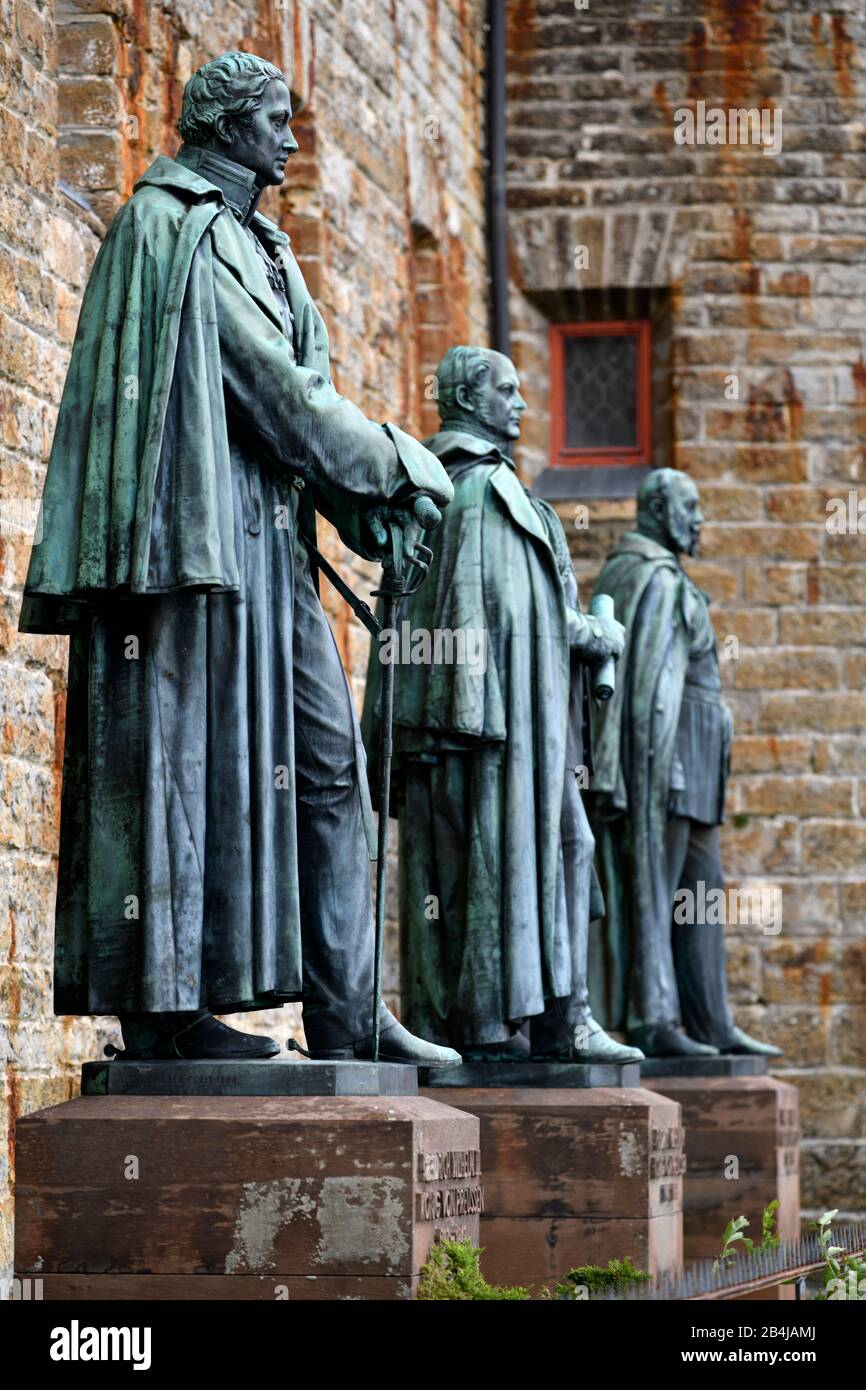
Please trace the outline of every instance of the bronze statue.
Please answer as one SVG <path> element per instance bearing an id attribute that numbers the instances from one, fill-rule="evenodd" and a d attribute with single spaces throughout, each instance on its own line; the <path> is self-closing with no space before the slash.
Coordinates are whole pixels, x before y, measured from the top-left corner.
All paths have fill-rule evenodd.
<path id="1" fill-rule="evenodd" d="M 722 702 L 716 643 L 706 596 L 685 573 L 678 556 L 695 553 L 703 521 L 697 488 L 686 474 L 668 468 L 651 471 L 638 492 L 637 530 L 625 534 L 605 565 L 594 592 L 611 596 L 627 634 L 613 699 L 596 709 L 595 754 L 591 802 L 607 910 L 593 983 L 598 975 L 607 1025 L 626 1028 L 629 1039 L 650 1056 L 700 1057 L 718 1052 L 779 1055 L 779 1049 L 751 1038 L 734 1024 L 727 998 L 724 926 L 674 909 L 675 895 L 697 905 L 724 888 L 718 828 L 723 819 L 732 732 L 731 716 Z"/>
<path id="2" fill-rule="evenodd" d="M 110 227 L 86 290 L 44 489 L 44 538 L 33 550 L 21 620 L 22 631 L 70 634 L 68 704 L 56 925 L 55 1012 L 119 1015 L 128 1057 L 245 1058 L 274 1055 L 277 1044 L 227 1027 L 211 1015 L 302 1001 L 307 1046 L 320 1059 L 371 1055 L 373 940 L 367 832 L 372 826 L 360 737 L 346 680 L 319 598 L 310 552 L 317 510 L 335 524 L 348 547 L 371 560 L 380 557 L 391 523 L 405 526 L 408 546 L 419 525 L 434 527 L 453 490 L 439 461 L 395 426 L 374 424 L 334 390 L 329 373 L 327 333 L 283 232 L 256 210 L 263 188 L 280 184 L 294 150 L 289 89 L 281 71 L 258 57 L 231 51 L 202 67 L 185 86 L 177 156 L 156 158 Z M 381 1059 L 432 1064 L 457 1061 L 455 1054 L 414 1038 L 380 1005 Z"/>
<path id="3" fill-rule="evenodd" d="M 408 1022 L 425 1035 L 458 1047 L 468 1059 L 505 1060 L 525 1056 L 525 1037 L 518 1031 L 528 1019 L 533 1057 L 574 1061 L 634 1061 L 642 1054 L 609 1038 L 592 1017 L 587 994 L 586 958 L 594 844 L 577 782 L 588 758 L 585 672 L 623 648 L 623 628 L 582 613 L 565 536 L 555 511 L 521 485 L 509 455 L 525 407 L 512 361 L 483 347 L 459 346 L 448 351 L 436 373 L 442 430 L 426 443 L 446 467 L 456 493 L 436 537 L 436 554 L 424 585 L 401 605 L 397 630 L 373 645 L 363 714 L 368 753 L 375 754 L 381 662 L 395 659 L 394 747 L 400 828 L 400 921 Z"/>

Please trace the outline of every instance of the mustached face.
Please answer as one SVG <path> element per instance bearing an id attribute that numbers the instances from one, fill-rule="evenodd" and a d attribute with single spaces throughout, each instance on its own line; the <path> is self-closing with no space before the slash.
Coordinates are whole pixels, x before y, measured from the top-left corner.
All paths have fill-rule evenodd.
<path id="1" fill-rule="evenodd" d="M 698 545 L 703 518 L 698 492 L 690 478 L 683 477 L 673 480 L 665 498 L 664 522 L 674 549 L 679 553 L 694 554 Z"/>

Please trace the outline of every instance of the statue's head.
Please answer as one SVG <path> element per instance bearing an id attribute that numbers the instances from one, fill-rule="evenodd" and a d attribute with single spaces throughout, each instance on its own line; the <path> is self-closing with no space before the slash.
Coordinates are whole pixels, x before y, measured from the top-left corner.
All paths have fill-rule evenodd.
<path id="1" fill-rule="evenodd" d="M 694 554 L 698 544 L 703 519 L 697 487 L 688 475 L 678 470 L 667 468 L 653 469 L 642 483 L 637 495 L 638 517 L 638 531 L 663 545 L 675 554 Z"/>
<path id="2" fill-rule="evenodd" d="M 518 376 L 511 360 L 496 351 L 472 346 L 458 346 L 450 348 L 440 363 L 436 373 L 438 408 L 443 428 L 460 429 L 480 436 L 503 446 L 519 437 L 521 416 L 527 405 L 520 394 Z"/>
<path id="3" fill-rule="evenodd" d="M 213 150 L 253 171 L 260 186 L 277 185 L 283 181 L 287 159 L 298 147 L 290 129 L 291 99 L 284 75 L 277 67 L 263 59 L 243 52 L 230 51 L 201 67 L 189 80 L 184 88 L 182 109 L 177 128 L 186 144 Z"/>

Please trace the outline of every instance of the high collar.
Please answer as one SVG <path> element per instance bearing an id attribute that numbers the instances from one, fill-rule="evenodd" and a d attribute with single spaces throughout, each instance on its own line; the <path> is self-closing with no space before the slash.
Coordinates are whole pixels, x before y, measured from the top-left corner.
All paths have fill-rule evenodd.
<path id="1" fill-rule="evenodd" d="M 183 143 L 175 156 L 175 160 L 221 190 L 228 204 L 243 226 L 248 226 L 256 210 L 263 188 L 257 183 L 255 173 L 246 167 L 211 150 L 193 146 Z"/>
<path id="2" fill-rule="evenodd" d="M 616 549 L 621 553 L 626 552 L 641 555 L 645 560 L 665 562 L 674 567 L 682 568 L 678 557 L 666 547 L 659 542 L 638 531 L 631 531 L 623 534 Z"/>
<path id="3" fill-rule="evenodd" d="M 454 455 L 468 455 L 477 460 L 493 458 L 497 462 L 505 462 L 513 471 L 515 466 L 512 460 L 497 443 L 466 431 L 452 428 L 445 428 L 424 442 L 426 447 L 440 458 L 444 464 L 454 461 Z"/>

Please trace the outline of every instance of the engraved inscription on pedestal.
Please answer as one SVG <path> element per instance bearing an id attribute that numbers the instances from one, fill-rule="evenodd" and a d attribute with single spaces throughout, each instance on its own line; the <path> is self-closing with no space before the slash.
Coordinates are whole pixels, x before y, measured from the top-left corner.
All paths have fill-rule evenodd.
<path id="1" fill-rule="evenodd" d="M 798 1108 L 781 1106 L 778 1111 L 777 1132 L 777 1141 L 780 1153 L 781 1170 L 785 1174 L 799 1173 L 799 1148 L 801 1135 Z"/>
<path id="2" fill-rule="evenodd" d="M 433 1239 L 438 1242 L 445 1239 L 466 1240 L 469 1234 L 468 1227 L 460 1222 L 460 1218 L 472 1215 L 480 1216 L 484 1208 L 483 1188 L 477 1181 L 481 1174 L 480 1149 L 424 1152 L 417 1154 L 417 1180 L 424 1185 L 415 1195 L 415 1222 L 444 1223 L 434 1224 Z"/>
<path id="3" fill-rule="evenodd" d="M 650 1179 L 665 1178 L 674 1178 L 682 1176 L 686 1170 L 686 1156 L 684 1150 L 685 1133 L 683 1127 L 663 1128 L 653 1127 L 651 1132 Z M 665 1187 L 661 1189 L 662 1200 L 664 1200 Z"/>

